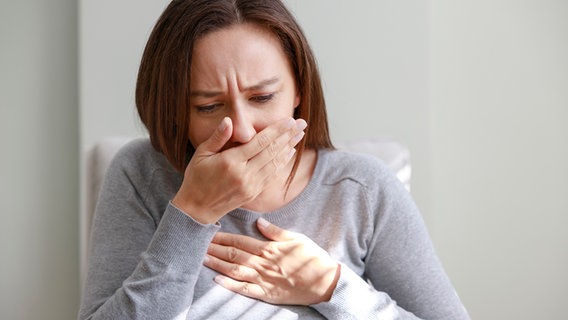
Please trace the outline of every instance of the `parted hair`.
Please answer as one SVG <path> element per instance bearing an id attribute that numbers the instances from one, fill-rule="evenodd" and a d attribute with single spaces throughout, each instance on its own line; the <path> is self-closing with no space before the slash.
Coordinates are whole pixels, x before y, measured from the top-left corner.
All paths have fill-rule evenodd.
<path id="1" fill-rule="evenodd" d="M 197 40 L 211 32 L 238 24 L 251 23 L 264 27 L 277 36 L 292 67 L 300 97 L 300 105 L 295 109 L 294 117 L 306 120 L 308 124 L 305 137 L 297 147 L 297 155 L 289 181 L 293 178 L 304 148 L 333 148 L 329 134 L 325 103 L 320 77 L 315 58 L 302 30 L 292 15 L 280 0 L 173 0 L 159 18 L 150 35 L 143 53 L 137 79 L 135 97 L 138 113 L 149 134 L 152 145 L 157 151 L 161 152 L 176 169 L 183 172 L 196 147 L 191 144 L 188 137 L 189 125 L 190 71 L 194 44 Z"/>

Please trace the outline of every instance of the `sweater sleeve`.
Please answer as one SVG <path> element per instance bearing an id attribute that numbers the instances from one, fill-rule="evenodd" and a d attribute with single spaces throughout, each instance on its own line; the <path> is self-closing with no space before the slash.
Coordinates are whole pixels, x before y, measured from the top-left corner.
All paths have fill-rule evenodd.
<path id="1" fill-rule="evenodd" d="M 119 157 L 113 161 L 107 173 L 97 207 L 92 229 L 88 272 L 79 313 L 79 319 L 184 319 L 192 302 L 193 292 L 207 247 L 218 227 L 214 225 L 201 225 L 168 202 L 161 217 L 157 217 L 144 201 L 147 183 L 151 183 L 154 173 L 143 170 L 139 172 Z"/>
<path id="2" fill-rule="evenodd" d="M 378 169 L 379 181 L 373 185 L 368 185 L 368 200 L 371 218 L 373 225 L 371 233 L 367 240 L 368 248 L 364 263 L 364 274 L 361 276 L 342 263 L 340 278 L 330 301 L 312 306 L 327 318 L 334 319 L 406 319 L 467 320 L 469 317 L 440 263 L 420 214 L 409 194 L 389 170 Z"/>
<path id="3" fill-rule="evenodd" d="M 383 319 L 387 320 L 402 319 L 419 319 L 419 318 L 401 308 L 384 292 L 379 291 L 375 289 L 359 276 L 345 265 L 341 263 L 341 274 L 333 295 L 330 301 L 320 303 L 313 306 L 315 309 L 329 319 L 345 319 L 349 320 L 366 319 Z"/>

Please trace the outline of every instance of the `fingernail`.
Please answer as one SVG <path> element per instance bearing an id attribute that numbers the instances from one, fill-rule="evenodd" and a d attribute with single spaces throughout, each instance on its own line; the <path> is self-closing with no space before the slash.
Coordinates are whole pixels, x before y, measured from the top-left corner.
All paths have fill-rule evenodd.
<path id="1" fill-rule="evenodd" d="M 226 118 L 227 117 L 223 118 L 219 126 L 218 125 L 218 129 L 221 133 L 222 132 L 227 128 L 227 123 Z"/>
<path id="2" fill-rule="evenodd" d="M 304 120 L 303 119 L 299 119 L 298 121 L 297 119 L 296 126 L 297 130 L 302 131 L 307 127 L 307 122 Z"/>
<path id="3" fill-rule="evenodd" d="M 211 260 L 209 256 L 207 254 L 204 258 L 203 264 L 207 265 L 210 261 Z"/>
<path id="4" fill-rule="evenodd" d="M 295 145 L 304 137 L 305 133 L 302 131 L 301 131 L 292 138 L 292 144 Z"/>
<path id="5" fill-rule="evenodd" d="M 288 163 L 294 156 L 294 154 L 298 151 L 295 148 L 291 148 L 287 154 L 286 155 L 285 162 Z"/>
<path id="6" fill-rule="evenodd" d="M 259 226 L 260 226 L 264 228 L 268 227 L 270 224 L 270 222 L 269 222 L 265 219 L 261 217 L 262 218 L 258 218 L 257 222 Z"/>
<path id="7" fill-rule="evenodd" d="M 296 122 L 293 118 L 289 118 L 287 122 L 286 123 L 286 127 L 287 129 L 291 129 L 295 124 Z"/>
<path id="8" fill-rule="evenodd" d="M 214 281 L 219 284 L 222 285 L 225 279 L 225 277 L 221 275 L 218 275 L 214 277 Z"/>
<path id="9" fill-rule="evenodd" d="M 289 162 L 297 151 L 295 148 L 292 148 L 287 155 L 287 159 Z"/>

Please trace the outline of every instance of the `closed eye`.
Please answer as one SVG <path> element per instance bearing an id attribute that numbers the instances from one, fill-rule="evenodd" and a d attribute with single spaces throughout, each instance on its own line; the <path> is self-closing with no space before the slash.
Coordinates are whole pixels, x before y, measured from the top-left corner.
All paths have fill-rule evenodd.
<path id="1" fill-rule="evenodd" d="M 199 113 L 211 113 L 213 112 L 222 106 L 221 104 L 212 104 L 208 105 L 198 106 L 196 108 Z"/>
<path id="2" fill-rule="evenodd" d="M 250 100 L 257 103 L 264 103 L 268 102 L 273 99 L 274 95 L 274 93 L 269 94 L 261 95 L 251 97 Z"/>

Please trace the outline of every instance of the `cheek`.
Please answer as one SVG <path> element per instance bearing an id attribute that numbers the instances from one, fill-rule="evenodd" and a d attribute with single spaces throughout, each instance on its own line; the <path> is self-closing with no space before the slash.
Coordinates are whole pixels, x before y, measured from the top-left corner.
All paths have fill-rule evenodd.
<path id="1" fill-rule="evenodd" d="M 284 118 L 293 116 L 295 109 L 299 102 L 296 95 L 295 97 L 292 93 L 287 93 L 285 97 L 282 101 L 280 101 L 278 106 L 273 110 L 274 115 L 273 116 L 275 120 L 279 120 Z"/>
<path id="2" fill-rule="evenodd" d="M 291 103 L 287 103 L 274 108 L 268 108 L 259 113 L 254 122 L 254 128 L 257 133 L 261 131 L 267 127 L 281 120 L 289 117 L 293 117 L 294 109 L 291 105 Z"/>
<path id="3" fill-rule="evenodd" d="M 199 120 L 194 121 L 190 121 L 189 128 L 189 132 L 188 137 L 192 145 L 196 148 L 202 143 L 208 139 L 213 133 L 215 129 L 218 124 L 212 123 L 209 121 Z"/>

